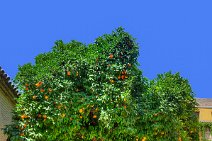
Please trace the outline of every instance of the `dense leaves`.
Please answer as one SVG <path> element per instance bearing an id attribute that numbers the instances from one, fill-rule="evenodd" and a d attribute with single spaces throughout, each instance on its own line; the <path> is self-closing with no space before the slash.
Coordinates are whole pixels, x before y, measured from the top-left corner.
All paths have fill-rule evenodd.
<path id="1" fill-rule="evenodd" d="M 35 59 L 35 64 L 26 64 L 20 67 L 15 80 L 22 94 L 18 99 L 13 118 L 13 124 L 6 127 L 5 131 L 11 140 L 58 140 L 56 141 L 83 140 L 103 141 L 110 140 L 176 140 L 196 140 L 198 136 L 196 128 L 196 117 L 194 116 L 195 106 L 195 102 L 191 88 L 187 80 L 183 79 L 179 74 L 174 74 L 168 73 L 160 75 L 154 80 L 150 81 L 142 76 L 142 72 L 137 68 L 138 46 L 133 38 L 121 28 L 119 28 L 111 34 L 106 34 L 96 39 L 93 44 L 85 45 L 79 42 L 75 41 L 65 44 L 61 41 L 57 41 L 51 52 L 38 55 Z"/>

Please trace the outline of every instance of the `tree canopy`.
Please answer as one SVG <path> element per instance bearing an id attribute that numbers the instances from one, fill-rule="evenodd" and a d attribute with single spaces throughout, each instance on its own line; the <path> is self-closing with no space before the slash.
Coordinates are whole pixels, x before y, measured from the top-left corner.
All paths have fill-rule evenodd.
<path id="1" fill-rule="evenodd" d="M 187 80 L 181 77 L 179 73 L 173 74 L 170 72 L 159 75 L 155 80 L 149 80 L 142 75 L 142 71 L 138 67 L 137 58 L 139 54 L 139 47 L 134 38 L 122 28 L 118 28 L 110 34 L 106 34 L 96 39 L 94 43 L 86 45 L 76 41 L 72 41 L 66 44 L 61 41 L 57 41 L 51 51 L 37 56 L 34 64 L 29 63 L 19 67 L 19 71 L 16 76 L 15 81 L 21 93 L 17 100 L 17 104 L 14 110 L 13 123 L 7 126 L 4 130 L 11 140 L 59 140 L 63 141 L 76 140 L 108 141 L 117 140 L 164 140 L 195 140 L 198 138 L 197 123 L 197 119 L 194 113 L 196 104 L 192 90 Z"/>

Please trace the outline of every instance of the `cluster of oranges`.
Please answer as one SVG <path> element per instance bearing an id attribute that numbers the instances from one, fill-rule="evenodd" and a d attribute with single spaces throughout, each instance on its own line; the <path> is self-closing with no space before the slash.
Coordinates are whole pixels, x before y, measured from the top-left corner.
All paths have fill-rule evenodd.
<path id="1" fill-rule="evenodd" d="M 123 70 L 118 77 L 119 81 L 121 78 L 123 80 L 127 78 L 128 78 L 127 73 L 127 71 L 125 70 Z"/>
<path id="2" fill-rule="evenodd" d="M 40 81 L 34 85 L 38 88 L 41 87 L 41 85 L 44 83 L 41 81 Z M 49 96 L 45 94 L 43 95 L 45 96 L 43 96 L 45 100 L 48 100 L 49 98 Z M 33 95 L 32 98 L 34 100 L 36 100 L 37 99 L 37 95 Z M 40 92 L 43 93 L 46 91 L 44 90 L 46 89 L 40 88 Z M 48 88 L 48 92 L 51 93 L 52 91 L 52 89 L 50 88 Z M 25 88 L 28 88 L 29 84 L 26 84 L 27 87 Z"/>

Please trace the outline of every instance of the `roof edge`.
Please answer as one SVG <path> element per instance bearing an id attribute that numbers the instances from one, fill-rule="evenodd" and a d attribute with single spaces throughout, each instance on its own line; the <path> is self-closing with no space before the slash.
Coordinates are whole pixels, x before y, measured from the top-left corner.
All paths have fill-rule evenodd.
<path id="1" fill-rule="evenodd" d="M 17 98 L 19 94 L 17 89 L 14 84 L 10 81 L 10 78 L 5 72 L 0 65 L 0 76 L 3 80 L 8 88 L 11 90 L 12 94 L 13 97 Z"/>

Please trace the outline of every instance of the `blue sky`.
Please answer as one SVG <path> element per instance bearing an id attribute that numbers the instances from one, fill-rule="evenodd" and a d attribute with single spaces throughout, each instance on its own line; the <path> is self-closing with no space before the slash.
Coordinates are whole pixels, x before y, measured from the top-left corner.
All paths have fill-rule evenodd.
<path id="1" fill-rule="evenodd" d="M 124 27 L 126 31 L 136 38 L 140 48 L 140 52 L 139 63 L 144 75 L 151 79 L 155 78 L 157 74 L 169 71 L 176 72 L 180 72 L 182 76 L 188 79 L 197 97 L 203 97 L 212 98 L 212 93 L 210 89 L 212 86 L 212 62 L 212 37 L 212 0 L 206 0 L 202 1 L 194 0 L 179 0 L 175 1 L 167 0 L 154 1 L 150 0 L 110 0 L 104 1 L 96 0 L 84 1 L 80 0 L 74 1 L 67 0 L 59 1 L 42 0 L 31 1 L 27 0 L 15 1 L 8 0 L 0 2 L 0 65 L 13 79 L 17 72 L 18 65 L 22 65 L 29 62 L 34 62 L 34 57 L 40 53 L 50 51 L 56 40 L 61 40 L 68 42 L 73 39 L 87 44 L 94 42 L 95 38 L 105 33 L 111 33 L 111 31 L 120 26 Z"/>

